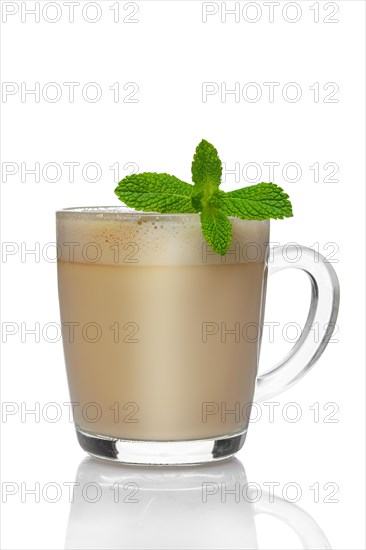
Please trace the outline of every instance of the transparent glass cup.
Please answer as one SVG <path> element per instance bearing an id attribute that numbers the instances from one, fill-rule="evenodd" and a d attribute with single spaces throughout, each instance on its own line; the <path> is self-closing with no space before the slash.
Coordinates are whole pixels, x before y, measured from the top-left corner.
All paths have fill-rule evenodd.
<path id="1" fill-rule="evenodd" d="M 57 211 L 58 277 L 60 307 L 65 359 L 77 437 L 82 448 L 93 456 L 127 463 L 142 464 L 193 464 L 223 459 L 238 452 L 245 440 L 253 401 L 268 399 L 292 385 L 315 363 L 328 343 L 335 325 L 339 302 L 339 284 L 334 270 L 324 257 L 305 247 L 294 245 L 269 249 L 269 221 L 232 220 L 233 238 L 230 250 L 223 258 L 213 252 L 202 237 L 199 214 L 163 214 L 137 212 L 122 206 L 73 208 Z M 286 268 L 300 269 L 309 274 L 312 291 L 308 317 L 299 339 L 288 355 L 269 372 L 258 377 L 258 365 L 265 304 L 267 275 Z M 315 322 L 326 329 L 318 342 L 313 339 L 311 329 Z"/>

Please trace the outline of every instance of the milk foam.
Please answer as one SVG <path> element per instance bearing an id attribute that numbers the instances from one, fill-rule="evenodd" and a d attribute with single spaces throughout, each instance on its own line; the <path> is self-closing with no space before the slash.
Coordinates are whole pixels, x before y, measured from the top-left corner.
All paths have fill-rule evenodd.
<path id="1" fill-rule="evenodd" d="M 57 239 L 60 261 L 108 265 L 192 265 L 245 263 L 249 261 L 263 261 L 267 259 L 269 235 L 269 220 L 261 221 L 243 220 L 231 217 L 233 237 L 229 252 L 223 258 L 213 252 L 202 237 L 199 214 L 166 214 L 138 212 L 123 206 L 118 207 L 92 207 L 65 209 L 57 212 Z"/>

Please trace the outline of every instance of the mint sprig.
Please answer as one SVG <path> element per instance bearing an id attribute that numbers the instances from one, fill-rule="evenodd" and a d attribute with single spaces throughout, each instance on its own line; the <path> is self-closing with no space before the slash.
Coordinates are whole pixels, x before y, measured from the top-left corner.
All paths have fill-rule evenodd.
<path id="1" fill-rule="evenodd" d="M 221 255 L 225 255 L 230 246 L 232 238 L 232 227 L 228 216 L 250 220 L 281 219 L 292 216 L 292 206 L 288 196 L 282 189 L 273 183 L 262 183 L 229 192 L 225 192 L 219 189 L 221 181 L 222 165 L 216 149 L 207 140 L 202 140 L 196 149 L 192 164 L 192 180 L 194 185 L 184 182 L 169 174 L 148 172 L 128 176 L 120 181 L 115 191 L 117 197 L 127 205 L 140 211 L 167 213 L 200 213 L 202 233 L 206 241 L 215 252 Z"/>

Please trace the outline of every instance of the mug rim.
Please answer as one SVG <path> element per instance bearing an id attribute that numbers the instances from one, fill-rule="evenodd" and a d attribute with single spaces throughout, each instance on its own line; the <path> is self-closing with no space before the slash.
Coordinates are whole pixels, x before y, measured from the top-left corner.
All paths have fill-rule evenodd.
<path id="1" fill-rule="evenodd" d="M 199 216 L 199 212 L 193 213 L 163 213 L 152 211 L 141 211 L 128 207 L 127 205 L 121 204 L 122 205 L 110 206 L 86 206 L 68 207 L 56 210 L 56 216 L 64 214 L 96 216 L 101 219 L 105 216 L 112 216 L 117 218 L 122 217 L 138 218 L 140 217 L 157 218 L 155 219 L 164 218 L 172 218 L 195 217 Z M 268 224 L 271 219 L 259 220 L 252 220 L 237 218 L 234 219 L 240 219 L 240 221 L 248 223 L 255 223 Z M 228 216 L 229 218 L 233 218 L 232 216 Z"/>
<path id="2" fill-rule="evenodd" d="M 141 211 L 131 208 L 126 205 L 122 204 L 123 205 L 110 206 L 86 206 L 68 207 L 61 209 L 56 210 L 56 214 L 64 213 L 69 214 L 74 214 L 107 215 L 112 214 L 119 215 L 124 214 L 136 216 L 142 216 L 140 215 L 149 216 L 175 216 L 194 215 L 197 213 L 161 213 L 154 211 Z"/>

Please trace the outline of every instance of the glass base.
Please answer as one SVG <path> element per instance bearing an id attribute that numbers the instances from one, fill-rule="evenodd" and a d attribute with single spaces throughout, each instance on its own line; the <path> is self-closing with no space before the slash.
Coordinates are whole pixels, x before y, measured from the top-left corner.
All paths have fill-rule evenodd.
<path id="1" fill-rule="evenodd" d="M 220 438 L 182 441 L 151 441 L 125 440 L 88 433 L 76 426 L 77 438 L 83 450 L 95 457 L 128 464 L 155 465 L 185 465 L 205 463 L 226 459 L 240 450 L 244 443 L 247 431 Z"/>

